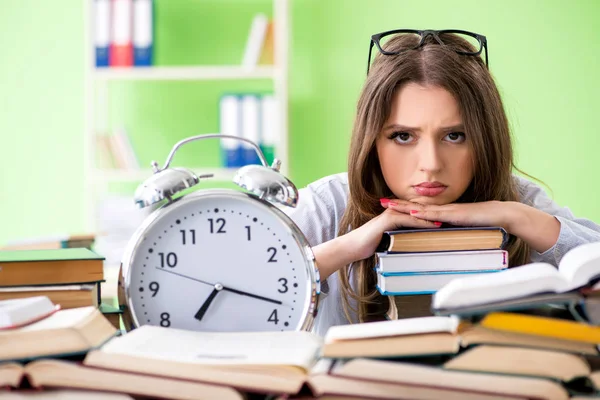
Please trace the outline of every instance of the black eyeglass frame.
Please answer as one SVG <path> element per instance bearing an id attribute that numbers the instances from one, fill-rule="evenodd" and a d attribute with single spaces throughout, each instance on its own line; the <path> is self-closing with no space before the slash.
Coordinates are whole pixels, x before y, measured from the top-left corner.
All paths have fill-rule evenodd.
<path id="1" fill-rule="evenodd" d="M 371 36 L 368 59 L 367 74 L 368 74 L 370 68 L 372 51 L 374 44 L 382 55 L 396 55 L 408 50 L 414 50 L 422 46 L 426 38 L 430 35 L 441 45 L 445 46 L 446 44 L 440 39 L 439 34 L 452 34 L 452 33 L 470 36 L 478 40 L 480 47 L 478 51 L 474 52 L 468 52 L 457 50 L 453 50 L 459 54 L 469 56 L 479 56 L 484 50 L 485 54 L 485 63 L 487 68 L 489 69 L 489 63 L 487 43 L 487 38 L 483 35 L 472 32 L 461 30 L 452 29 L 440 30 L 425 30 L 403 29 L 397 29 L 378 33 Z M 421 38 L 420 42 L 414 47 L 392 52 L 384 50 L 380 44 L 380 39 L 386 36 L 399 33 L 418 34 Z"/>

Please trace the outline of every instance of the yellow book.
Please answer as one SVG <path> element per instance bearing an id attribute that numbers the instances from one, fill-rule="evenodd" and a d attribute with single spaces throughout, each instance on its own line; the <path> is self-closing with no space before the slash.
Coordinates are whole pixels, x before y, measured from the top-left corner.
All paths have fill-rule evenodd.
<path id="1" fill-rule="evenodd" d="M 536 335 L 595 344 L 600 342 L 600 327 L 594 326 L 579 322 L 536 316 L 502 312 L 491 312 L 481 321 L 480 325 L 486 328 L 531 335 Z"/>

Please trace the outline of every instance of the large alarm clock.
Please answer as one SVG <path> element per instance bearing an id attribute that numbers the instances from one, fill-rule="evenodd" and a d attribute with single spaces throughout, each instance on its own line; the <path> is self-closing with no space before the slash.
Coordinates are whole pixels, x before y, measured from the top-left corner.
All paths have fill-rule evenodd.
<path id="1" fill-rule="evenodd" d="M 143 222 L 129 241 L 122 259 L 119 282 L 119 302 L 124 311 L 123 320 L 128 330 L 146 324 L 198 331 L 265 331 L 311 330 L 314 320 L 320 288 L 319 276 L 311 249 L 301 231 L 280 208 L 296 206 L 298 198 L 297 188 L 279 172 L 280 161 L 276 160 L 269 167 L 260 149 L 254 142 L 234 136 L 207 133 L 185 139 L 174 145 L 163 168 L 153 161 L 154 174 L 136 189 L 135 203 L 141 207 L 161 204 Z M 232 139 L 247 142 L 258 154 L 262 165 L 246 165 L 238 170 L 232 180 L 244 190 L 222 189 L 202 189 L 183 195 L 182 191 L 195 185 L 202 179 L 208 179 L 211 175 L 199 175 L 184 167 L 169 168 L 171 161 L 178 148 L 187 143 L 207 138 Z"/>

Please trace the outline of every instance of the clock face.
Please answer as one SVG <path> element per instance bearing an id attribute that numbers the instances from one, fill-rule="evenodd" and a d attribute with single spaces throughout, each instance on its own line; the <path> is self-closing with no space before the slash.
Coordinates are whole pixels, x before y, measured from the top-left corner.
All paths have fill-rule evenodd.
<path id="1" fill-rule="evenodd" d="M 307 329 L 307 324 L 312 322 L 317 281 L 313 262 L 304 240 L 286 220 L 281 211 L 245 193 L 227 190 L 214 190 L 191 194 L 155 212 L 132 240 L 124 258 L 125 280 L 128 303 L 134 322 L 138 325 L 147 324 L 201 331 L 263 331 Z"/>

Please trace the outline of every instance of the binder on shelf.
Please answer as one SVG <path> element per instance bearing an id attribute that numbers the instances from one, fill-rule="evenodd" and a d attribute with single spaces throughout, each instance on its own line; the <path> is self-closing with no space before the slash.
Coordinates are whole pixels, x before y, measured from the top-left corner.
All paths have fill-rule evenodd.
<path id="1" fill-rule="evenodd" d="M 237 95 L 227 94 L 221 97 L 219 105 L 220 133 L 228 135 L 241 136 L 242 128 L 241 116 L 242 112 L 241 107 L 241 102 Z M 223 158 L 223 166 L 227 168 L 234 168 L 244 165 L 242 151 L 241 142 L 233 139 L 221 139 L 221 146 Z"/>
<path id="2" fill-rule="evenodd" d="M 246 94 L 241 97 L 242 117 L 242 137 L 250 140 L 257 144 L 260 144 L 260 120 L 259 116 L 260 110 L 260 99 L 257 95 L 251 94 Z M 257 153 L 253 147 L 243 141 L 242 145 L 243 155 L 243 164 L 259 164 L 261 163 Z"/>
<path id="3" fill-rule="evenodd" d="M 94 36 L 95 58 L 95 63 L 96 67 L 105 67 L 109 66 L 109 56 L 110 34 L 110 0 L 94 0 L 93 10 L 94 12 Z"/>
<path id="4" fill-rule="evenodd" d="M 112 0 L 111 25 L 111 40 L 109 52 L 109 65 L 115 67 L 127 67 L 133 65 L 133 47 L 132 43 L 133 7 L 132 0 Z"/>
<path id="5" fill-rule="evenodd" d="M 154 22 L 153 18 L 154 14 L 153 4 L 153 0 L 133 0 L 133 64 L 136 66 L 151 66 L 153 58 L 153 30 Z"/>
<path id="6" fill-rule="evenodd" d="M 260 146 L 262 151 L 269 165 L 271 165 L 276 155 L 276 151 L 279 134 L 278 130 L 279 124 L 278 118 L 279 114 L 277 110 L 277 103 L 275 97 L 270 94 L 261 96 L 260 107 L 260 137 L 261 135 Z"/>
<path id="7" fill-rule="evenodd" d="M 242 66 L 251 68 L 257 66 L 264 42 L 268 25 L 268 19 L 266 15 L 260 13 L 255 15 L 252 21 L 242 61 Z"/>

